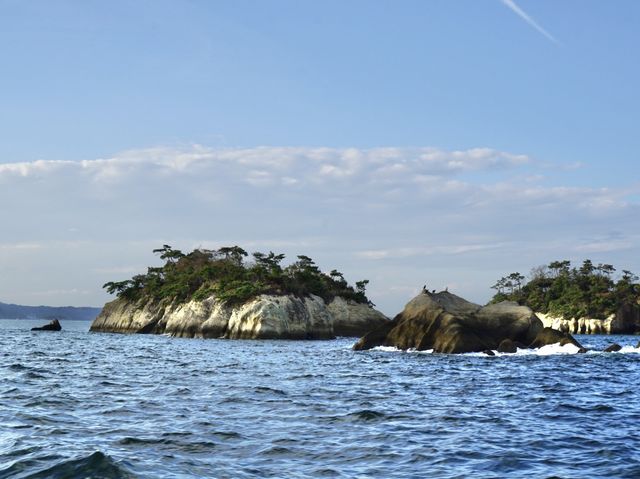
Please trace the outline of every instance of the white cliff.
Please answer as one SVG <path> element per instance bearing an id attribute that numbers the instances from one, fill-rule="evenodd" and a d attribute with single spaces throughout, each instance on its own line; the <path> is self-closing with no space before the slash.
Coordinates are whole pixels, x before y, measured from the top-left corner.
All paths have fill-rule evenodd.
<path id="1" fill-rule="evenodd" d="M 107 303 L 91 327 L 91 331 L 127 333 L 146 333 L 165 334 L 181 337 L 243 339 L 328 339 L 338 336 L 358 336 L 378 327 L 389 320 L 386 316 L 367 305 L 345 300 L 337 297 L 327 305 L 322 298 L 313 295 L 303 298 L 293 296 L 261 295 L 241 305 L 228 306 L 218 301 L 213 296 L 201 301 L 192 301 L 182 304 L 150 302 L 133 302 L 120 298 Z"/>
<path id="2" fill-rule="evenodd" d="M 574 334 L 612 334 L 621 333 L 626 330 L 626 323 L 619 315 L 613 314 L 604 319 L 586 318 L 576 318 L 566 319 L 541 313 L 536 313 L 545 327 L 549 327 L 557 330 Z"/>

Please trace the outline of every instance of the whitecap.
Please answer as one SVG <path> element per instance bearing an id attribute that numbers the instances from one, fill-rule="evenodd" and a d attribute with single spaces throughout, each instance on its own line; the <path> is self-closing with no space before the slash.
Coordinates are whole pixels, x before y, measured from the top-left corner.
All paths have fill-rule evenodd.
<path id="1" fill-rule="evenodd" d="M 640 348 L 639 348 L 632 346 L 623 346 L 621 350 L 617 351 L 617 353 L 625 354 L 626 353 L 640 353 Z"/>
<path id="2" fill-rule="evenodd" d="M 569 355 L 578 354 L 580 349 L 578 346 L 568 343 L 561 346 L 559 343 L 555 343 L 534 349 L 524 349 L 518 348 L 516 353 L 504 353 L 493 349 L 494 357 L 511 356 L 540 356 Z M 435 351 L 433 349 L 423 350 L 417 350 L 414 348 L 403 350 L 393 346 L 378 346 L 371 349 L 371 351 L 391 352 L 395 352 L 411 354 L 431 354 Z M 632 346 L 624 346 L 617 353 L 621 354 L 630 353 L 640 353 L 640 349 Z M 491 356 L 484 352 L 474 352 L 472 353 L 464 353 L 465 356 L 476 357 L 486 357 Z M 602 351 L 593 350 L 589 350 L 587 354 L 595 354 L 602 353 Z"/>
<path id="3" fill-rule="evenodd" d="M 390 346 L 378 346 L 370 349 L 371 351 L 394 352 L 406 353 L 411 354 L 432 354 L 434 350 L 433 349 L 423 350 L 418 350 L 414 348 L 410 348 L 406 350 L 403 350 L 396 347 Z"/>
<path id="4" fill-rule="evenodd" d="M 378 346 L 370 349 L 372 350 L 370 351 L 374 351 L 393 352 L 403 352 L 403 351 L 395 347 L 391 346 Z"/>
<path id="5" fill-rule="evenodd" d="M 499 357 L 506 356 L 540 356 L 563 355 L 578 354 L 580 348 L 570 343 L 561 346 L 558 342 L 553 344 L 547 345 L 534 349 L 524 349 L 518 348 L 515 353 L 508 353 L 498 352 L 497 350 L 493 350 L 494 355 Z M 471 353 L 468 355 L 479 356 L 488 356 L 485 352 L 479 353 Z"/>

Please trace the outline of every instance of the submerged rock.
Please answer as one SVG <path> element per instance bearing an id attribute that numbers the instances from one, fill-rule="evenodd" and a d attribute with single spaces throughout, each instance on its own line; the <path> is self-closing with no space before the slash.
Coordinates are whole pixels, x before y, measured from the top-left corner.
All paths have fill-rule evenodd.
<path id="1" fill-rule="evenodd" d="M 35 327 L 31 328 L 31 331 L 61 331 L 61 326 L 59 322 L 59 320 L 55 319 L 43 326 L 39 327 Z"/>
<path id="2" fill-rule="evenodd" d="M 180 337 L 241 339 L 331 339 L 337 335 L 358 336 L 389 321 L 384 315 L 367 305 L 337 297 L 327 304 L 322 298 L 312 295 L 302 298 L 291 295 L 261 295 L 241 305 L 229 306 L 222 303 L 212 296 L 202 301 L 193 301 L 178 304 L 167 302 L 148 301 L 134 302 L 119 298 L 107 304 L 91 326 L 90 331 L 106 332 L 164 334 Z"/>
<path id="3" fill-rule="evenodd" d="M 603 350 L 603 352 L 616 352 L 621 350 L 622 348 L 619 344 L 615 343 L 613 343 Z"/>
<path id="4" fill-rule="evenodd" d="M 513 302 L 503 302 L 482 307 L 446 291 L 435 294 L 423 293 L 412 299 L 392 321 L 365 335 L 353 347 L 357 350 L 364 350 L 379 346 L 389 346 L 401 349 L 432 350 L 439 353 L 458 353 L 479 352 L 498 349 L 503 342 L 503 348 L 511 350 L 519 344 L 531 348 L 536 348 L 549 344 L 573 344 L 580 348 L 580 344 L 571 335 L 545 327 L 531 309 Z"/>

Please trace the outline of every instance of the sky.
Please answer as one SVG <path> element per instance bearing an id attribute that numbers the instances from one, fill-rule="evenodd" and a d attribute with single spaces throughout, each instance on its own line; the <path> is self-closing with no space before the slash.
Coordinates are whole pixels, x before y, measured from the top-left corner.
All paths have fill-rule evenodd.
<path id="1" fill-rule="evenodd" d="M 586 258 L 640 273 L 640 62 L 640 2 L 633 0 L 334 0 L 91 1 L 0 0 L 0 301 L 22 304 L 100 306 L 111 298 L 100 287 L 107 281 L 126 279 L 160 261 L 151 251 L 165 243 L 184 251 L 238 245 L 249 251 L 286 253 L 289 262 L 301 253 L 312 257 L 323 271 L 338 269 L 352 282 L 369 278 L 368 296 L 385 314 L 394 315 L 423 287 L 449 290 L 478 303 L 489 301 L 497 278 L 562 259 L 578 265 Z"/>

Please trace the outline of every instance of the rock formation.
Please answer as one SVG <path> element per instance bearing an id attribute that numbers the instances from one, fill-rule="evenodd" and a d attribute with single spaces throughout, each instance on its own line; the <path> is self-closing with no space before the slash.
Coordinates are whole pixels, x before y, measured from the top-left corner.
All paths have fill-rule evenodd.
<path id="1" fill-rule="evenodd" d="M 58 320 L 59 319 L 55 319 L 50 322 L 44 326 L 31 328 L 31 331 L 61 331 L 61 326 Z"/>
<path id="2" fill-rule="evenodd" d="M 389 322 L 363 336 L 353 348 L 357 350 L 364 350 L 379 346 L 390 346 L 402 349 L 430 350 L 441 353 L 464 353 L 498 349 L 501 344 L 503 349 L 511 351 L 519 343 L 528 347 L 540 347 L 544 345 L 558 343 L 562 344 L 571 343 L 581 348 L 580 344 L 569 334 L 544 327 L 531 309 L 513 302 L 505 302 L 482 307 L 446 291 L 435 294 L 422 293 L 410 301 L 401 313 Z"/>
<path id="3" fill-rule="evenodd" d="M 604 352 L 617 352 L 621 350 L 622 348 L 619 344 L 615 343 L 613 343 L 606 348 L 605 347 Z"/>
<path id="4" fill-rule="evenodd" d="M 322 298 L 312 295 L 302 298 L 291 295 L 261 295 L 243 304 L 236 306 L 227 306 L 212 296 L 204 300 L 177 304 L 152 301 L 132 302 L 122 298 L 107 303 L 89 330 L 100 332 L 167 334 L 178 337 L 243 339 L 330 339 L 336 336 L 359 336 L 388 322 L 386 316 L 367 305 L 337 297 L 327 304 Z"/>

